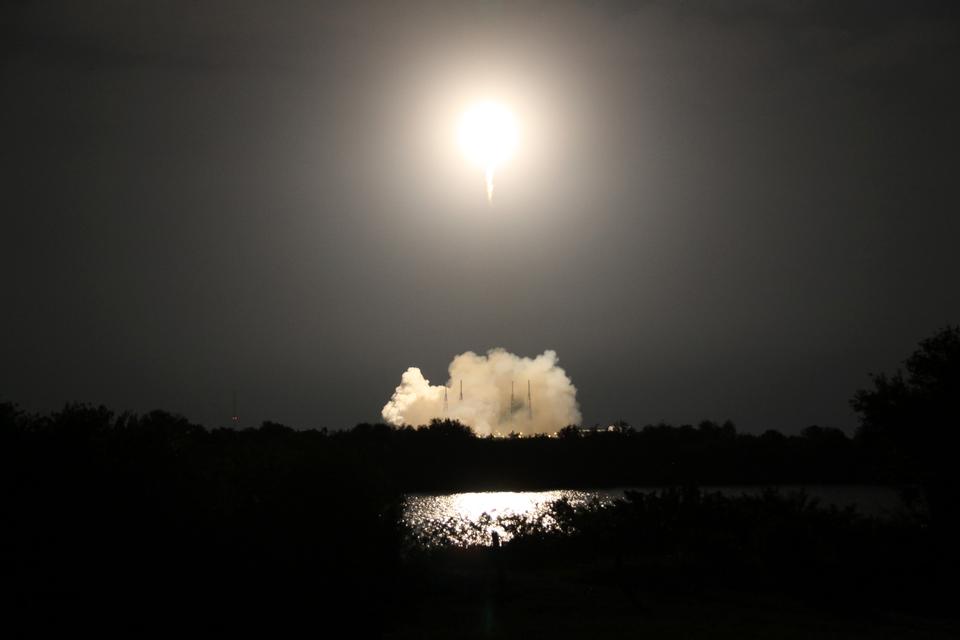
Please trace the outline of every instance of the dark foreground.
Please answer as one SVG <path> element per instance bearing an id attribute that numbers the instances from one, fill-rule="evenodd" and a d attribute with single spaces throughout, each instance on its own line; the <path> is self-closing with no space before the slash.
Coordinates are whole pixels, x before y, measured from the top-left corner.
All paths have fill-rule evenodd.
<path id="1" fill-rule="evenodd" d="M 621 451 L 607 475 L 630 481 L 651 471 L 623 453 L 645 447 L 645 459 L 686 449 L 690 456 L 713 457 L 709 480 L 729 482 L 723 471 L 754 448 L 805 453 L 789 470 L 790 479 L 820 481 L 817 469 L 838 473 L 844 459 L 858 462 L 854 473 L 894 468 L 885 456 L 871 457 L 850 440 L 815 431 L 798 438 L 744 439 L 727 429 L 654 427 L 649 433 L 602 434 L 559 440 L 489 442 L 475 438 L 457 425 L 441 424 L 420 432 L 367 426 L 341 435 L 295 431 L 269 423 L 258 429 L 209 431 L 171 414 L 115 415 L 103 408 L 72 406 L 50 416 L 26 416 L 10 404 L 0 406 L 4 528 L 2 598 L 12 613 L 2 624 L 29 628 L 99 629 L 291 633 L 304 627 L 356 637 L 788 637 L 948 637 L 958 632 L 953 587 L 958 565 L 951 518 L 932 518 L 920 495 L 898 518 L 883 521 L 818 506 L 801 495 L 764 494 L 733 499 L 688 488 L 633 495 L 611 507 L 596 505 L 575 509 L 561 501 L 543 519 L 500 521 L 515 537 L 499 549 L 438 546 L 452 528 L 470 523 L 443 522 L 425 539 L 415 539 L 400 519 L 403 492 L 422 487 L 430 454 L 440 483 L 473 489 L 536 452 L 544 453 L 525 484 L 533 487 L 566 470 L 549 463 L 580 457 L 598 465 L 609 451 Z M 402 474 L 409 464 L 398 452 L 419 452 L 416 473 Z M 462 467 L 477 475 L 473 484 L 454 474 Z M 492 447 L 505 455 L 479 463 Z M 592 467 L 578 477 L 586 485 Z M 641 478 L 668 483 L 676 478 Z"/>
<path id="2" fill-rule="evenodd" d="M 477 551 L 454 553 L 420 568 L 408 598 L 417 600 L 389 633 L 387 637 L 406 638 L 812 638 L 955 638 L 960 631 L 960 623 L 951 618 L 866 607 L 850 609 L 839 603 L 827 605 L 815 598 L 718 584 L 705 585 L 684 574 L 659 575 L 641 571 L 629 564 L 620 568 L 600 563 L 581 566 L 500 569 L 490 553 Z M 624 572 L 634 576 L 625 580 Z"/>
<path id="3" fill-rule="evenodd" d="M 561 502 L 542 520 L 510 518 L 494 522 L 515 535 L 503 548 L 413 548 L 403 564 L 409 611 L 393 634 L 399 637 L 631 637 L 812 637 L 954 637 L 960 631 L 951 590 L 944 590 L 954 574 L 949 541 L 940 539 L 912 515 L 905 513 L 891 520 L 866 519 L 853 511 L 821 507 L 801 494 L 730 497 L 688 489 L 664 491 L 657 495 L 632 493 L 612 506 L 596 505 L 575 509 Z M 418 542 L 435 545 L 469 523 L 449 523 Z"/>

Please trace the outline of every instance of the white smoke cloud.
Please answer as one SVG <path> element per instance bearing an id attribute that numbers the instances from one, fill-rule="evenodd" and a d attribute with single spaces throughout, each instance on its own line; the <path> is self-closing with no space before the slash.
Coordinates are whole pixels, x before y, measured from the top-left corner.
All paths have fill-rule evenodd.
<path id="1" fill-rule="evenodd" d="M 412 366 L 403 373 L 401 382 L 381 412 L 385 421 L 394 425 L 422 425 L 434 418 L 455 419 L 471 427 L 479 435 L 518 433 L 526 434 L 551 433 L 569 424 L 579 424 L 582 418 L 576 399 L 576 389 L 565 371 L 558 366 L 557 354 L 550 349 L 533 358 L 521 357 L 500 349 L 493 349 L 483 356 L 469 351 L 456 356 L 449 366 L 449 378 L 446 385 L 431 385 L 418 368 Z M 511 382 L 513 386 L 513 404 L 511 408 Z M 531 400 L 528 405 L 528 380 Z"/>

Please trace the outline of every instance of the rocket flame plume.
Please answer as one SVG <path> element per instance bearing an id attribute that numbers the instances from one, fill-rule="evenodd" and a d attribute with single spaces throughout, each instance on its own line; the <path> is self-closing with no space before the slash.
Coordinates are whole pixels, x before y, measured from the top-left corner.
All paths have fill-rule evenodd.
<path id="1" fill-rule="evenodd" d="M 581 414 L 576 399 L 576 389 L 566 372 L 558 366 L 557 354 L 550 349 L 533 358 L 517 356 L 502 349 L 494 349 L 481 356 L 469 351 L 455 357 L 449 366 L 449 379 L 445 385 L 431 385 L 418 368 L 410 367 L 403 374 L 400 384 L 382 410 L 383 420 L 394 425 L 423 425 L 435 418 L 457 420 L 470 427 L 479 435 L 505 435 L 514 432 L 526 435 L 555 432 L 569 424 L 580 424 Z M 521 388 L 525 381 L 528 386 L 525 400 L 512 393 L 513 383 L 520 382 Z M 451 385 L 462 385 L 458 401 L 446 392 Z"/>
<path id="2" fill-rule="evenodd" d="M 488 203 L 492 203 L 495 171 L 509 159 L 515 149 L 518 138 L 517 124 L 509 110 L 497 103 L 486 102 L 475 105 L 464 114 L 461 120 L 459 135 L 461 147 L 465 155 L 470 161 L 484 170 Z"/>

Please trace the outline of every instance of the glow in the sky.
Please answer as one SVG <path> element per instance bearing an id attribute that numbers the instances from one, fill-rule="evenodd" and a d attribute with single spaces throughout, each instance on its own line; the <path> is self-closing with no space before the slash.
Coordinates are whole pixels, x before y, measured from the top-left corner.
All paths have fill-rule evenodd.
<path id="1" fill-rule="evenodd" d="M 518 131 L 516 122 L 510 111 L 502 105 L 494 102 L 484 102 L 475 105 L 465 112 L 460 122 L 459 139 L 463 151 L 469 160 L 484 169 L 486 182 L 488 201 L 492 201 L 495 171 L 509 159 L 517 145 Z"/>

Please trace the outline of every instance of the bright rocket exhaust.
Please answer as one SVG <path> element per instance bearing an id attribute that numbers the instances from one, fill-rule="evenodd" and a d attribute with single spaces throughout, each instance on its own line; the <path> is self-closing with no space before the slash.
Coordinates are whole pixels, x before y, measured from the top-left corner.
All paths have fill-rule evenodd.
<path id="1" fill-rule="evenodd" d="M 484 170 L 488 203 L 492 203 L 494 188 L 494 175 L 496 170 L 509 160 L 517 144 L 518 138 L 518 128 L 515 119 L 507 108 L 497 102 L 483 102 L 473 106 L 464 114 L 460 122 L 459 137 L 462 150 L 470 161 Z"/>

